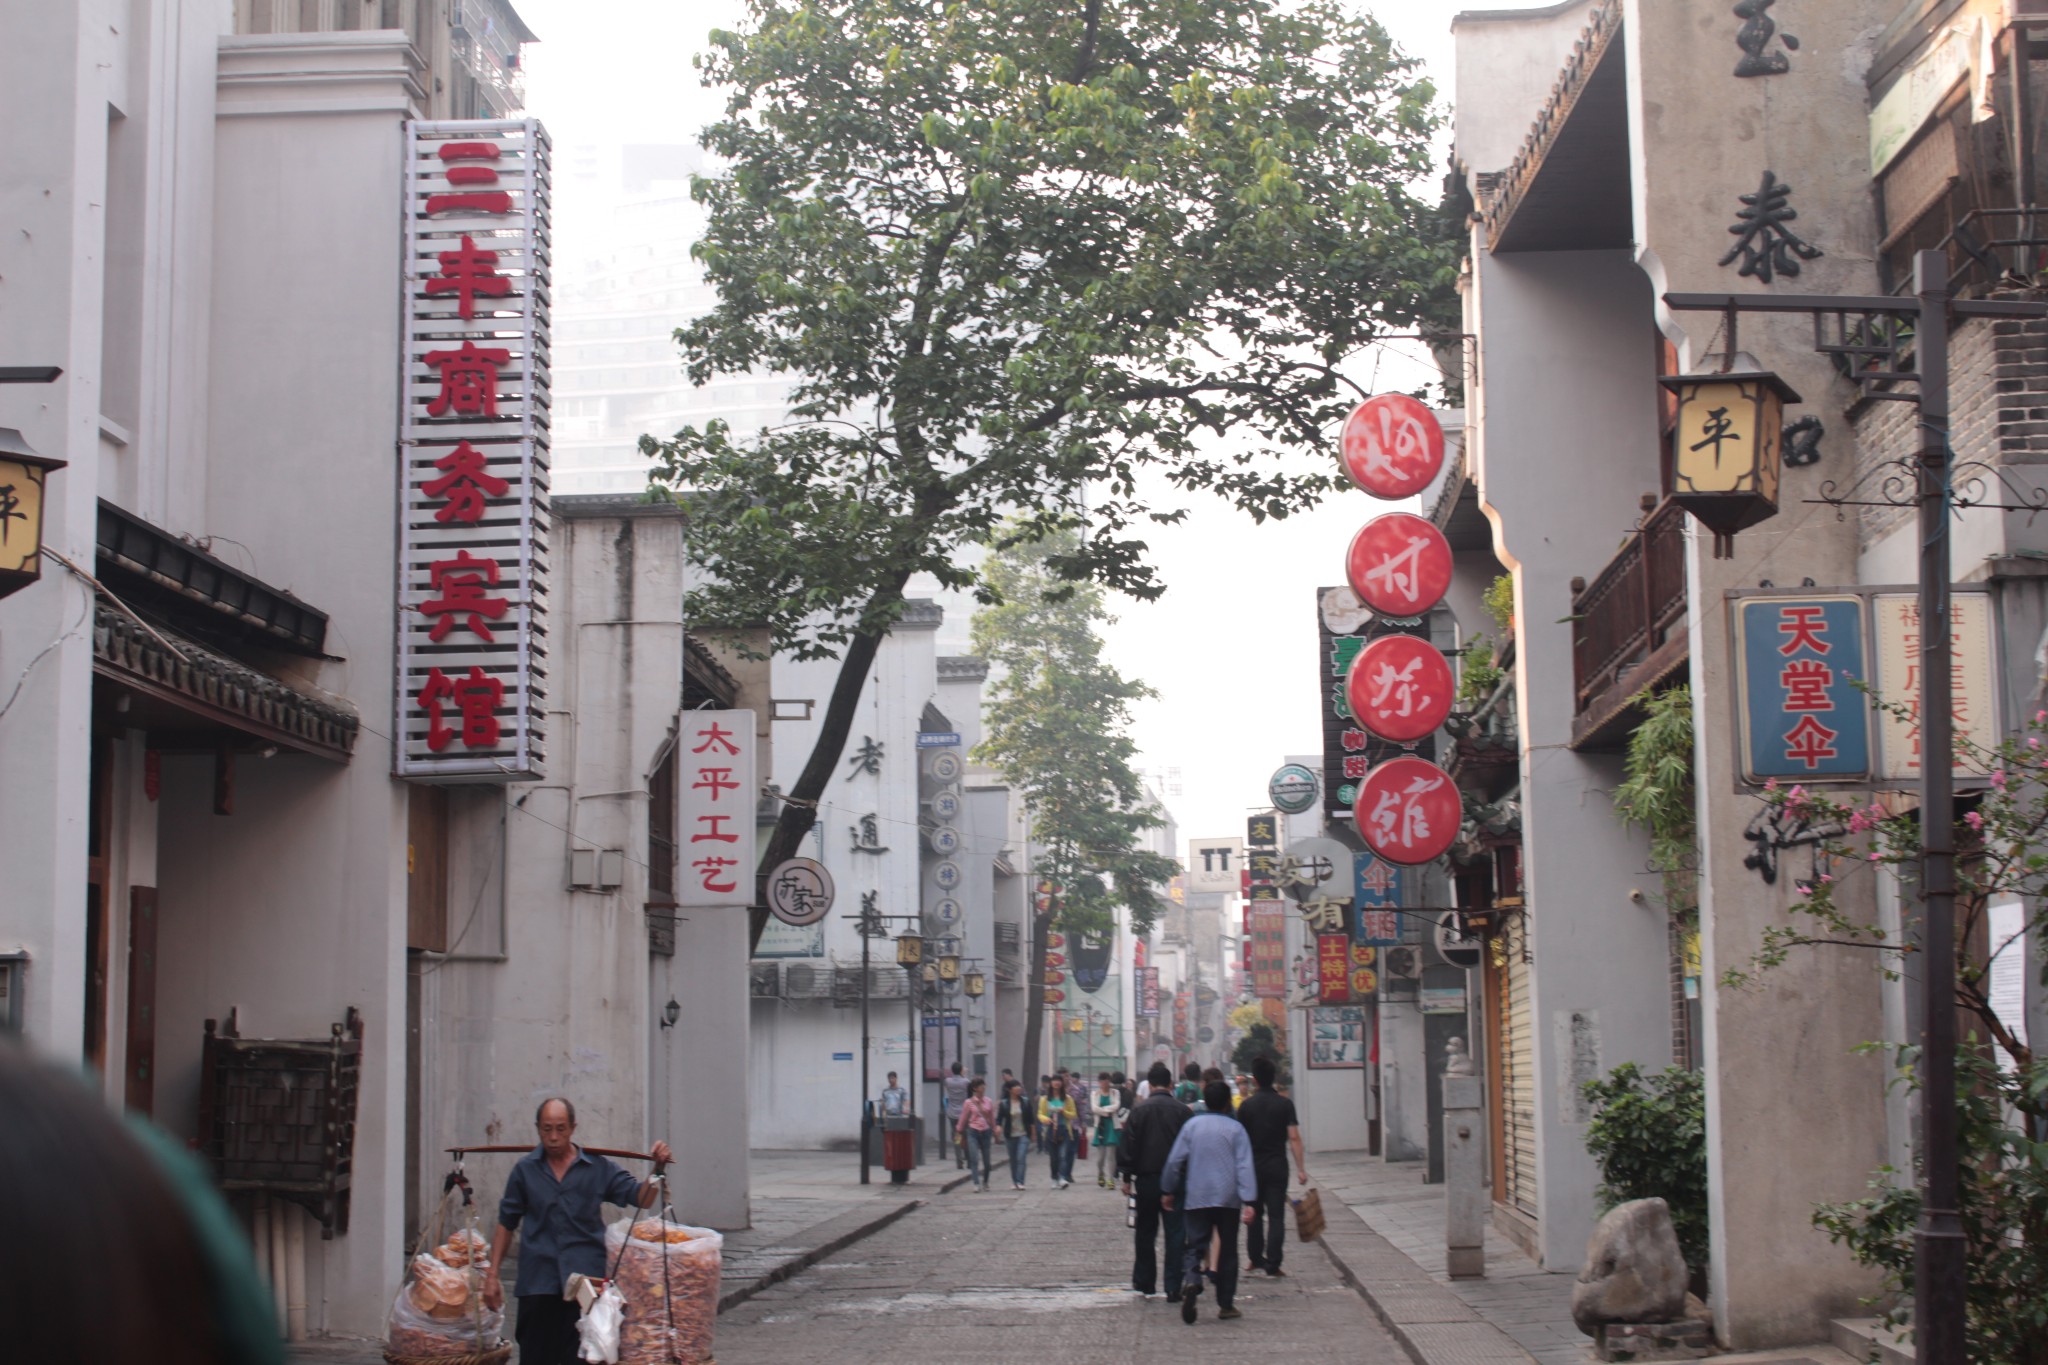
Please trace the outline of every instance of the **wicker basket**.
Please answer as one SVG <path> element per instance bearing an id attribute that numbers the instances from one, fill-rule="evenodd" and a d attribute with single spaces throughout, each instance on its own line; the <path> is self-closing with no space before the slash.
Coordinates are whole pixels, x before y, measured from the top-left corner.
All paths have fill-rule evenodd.
<path id="1" fill-rule="evenodd" d="M 504 1344 L 486 1351 L 456 1355 L 415 1356 L 397 1354 L 387 1350 L 382 1353 L 387 1365 L 504 1365 L 511 1360 L 514 1348 L 511 1344 Z"/>

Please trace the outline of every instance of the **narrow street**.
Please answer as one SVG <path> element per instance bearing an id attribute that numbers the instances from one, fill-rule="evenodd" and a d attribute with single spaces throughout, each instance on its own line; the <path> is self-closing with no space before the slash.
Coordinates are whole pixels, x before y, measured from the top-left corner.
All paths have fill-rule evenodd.
<path id="1" fill-rule="evenodd" d="M 1101 1190 L 1087 1171 L 1065 1192 L 1046 1187 L 1043 1157 L 1035 1156 L 1026 1193 L 1011 1193 L 999 1169 L 996 1193 L 976 1194 L 967 1186 L 941 1196 L 886 1229 L 720 1315 L 716 1348 L 719 1365 L 758 1365 L 827 1357 L 837 1362 L 947 1362 L 1026 1355 L 1036 1363 L 1241 1361 L 1254 1353 L 1295 1362 L 1398 1363 L 1407 1359 L 1358 1295 L 1341 1281 L 1322 1249 L 1288 1240 L 1284 1279 L 1245 1276 L 1237 1299 L 1243 1318 L 1219 1323 L 1213 1295 L 1205 1291 L 1197 1325 L 1185 1326 L 1174 1303 L 1141 1299 L 1129 1290 L 1132 1242 L 1121 1195 Z"/>

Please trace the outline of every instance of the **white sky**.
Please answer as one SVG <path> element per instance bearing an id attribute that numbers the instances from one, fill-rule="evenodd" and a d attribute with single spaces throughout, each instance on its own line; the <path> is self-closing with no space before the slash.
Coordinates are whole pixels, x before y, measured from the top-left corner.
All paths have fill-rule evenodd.
<path id="1" fill-rule="evenodd" d="M 1134 733 L 1149 769 L 1179 768 L 1182 794 L 1169 800 L 1184 838 L 1242 834 L 1246 811 L 1265 806 L 1265 780 L 1290 754 L 1317 754 L 1321 741 L 1315 666 L 1314 589 L 1342 581 L 1343 552 L 1358 526 L 1388 505 L 1351 493 L 1306 516 L 1259 526 L 1213 499 L 1195 502 L 1187 522 L 1147 537 L 1168 593 L 1157 603 L 1120 602 L 1111 653 L 1124 672 L 1148 681 L 1161 695 L 1139 711 Z M 513 0 L 540 41 L 526 52 L 527 111 L 545 122 L 557 144 L 663 143 L 689 139 L 719 112 L 719 98 L 701 87 L 690 58 L 711 28 L 736 25 L 743 7 L 729 0 Z M 1439 0 L 1385 0 L 1370 5 L 1406 51 L 1420 58 L 1446 98 L 1450 92 L 1450 16 L 1465 6 Z M 1353 377 L 1368 387 L 1407 390 L 1436 376 L 1410 358 L 1389 354 L 1364 362 Z M 1530 8 L 1549 0 L 1475 0 L 1469 8 Z"/>

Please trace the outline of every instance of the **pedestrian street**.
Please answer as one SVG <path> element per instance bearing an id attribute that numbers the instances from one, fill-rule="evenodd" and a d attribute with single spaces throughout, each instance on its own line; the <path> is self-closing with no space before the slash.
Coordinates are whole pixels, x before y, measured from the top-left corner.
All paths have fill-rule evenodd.
<path id="1" fill-rule="evenodd" d="M 1284 1279 L 1244 1272 L 1236 1298 L 1242 1319 L 1218 1322 L 1213 1292 L 1204 1292 L 1196 1325 L 1183 1324 L 1178 1305 L 1158 1296 L 1143 1300 L 1129 1289 L 1133 1245 L 1121 1193 L 1102 1190 L 1088 1171 L 1063 1192 L 1046 1186 L 1043 1156 L 1034 1155 L 1028 1190 L 1013 1194 L 999 1168 L 996 1192 L 982 1194 L 962 1185 L 871 1236 L 720 1315 L 715 1345 L 719 1365 L 766 1365 L 817 1358 L 850 1363 L 959 1362 L 993 1358 L 1028 1358 L 1038 1365 L 1066 1362 L 1240 1362 L 1256 1356 L 1296 1362 L 1399 1363 L 1407 1358 L 1319 1247 L 1287 1239 Z M 951 1178 L 951 1163 L 920 1170 L 918 1184 Z"/>

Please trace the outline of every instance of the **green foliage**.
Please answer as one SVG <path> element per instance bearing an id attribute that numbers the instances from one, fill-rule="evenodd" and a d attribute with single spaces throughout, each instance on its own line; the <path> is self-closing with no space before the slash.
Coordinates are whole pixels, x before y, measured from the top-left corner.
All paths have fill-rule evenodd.
<path id="1" fill-rule="evenodd" d="M 1689 1267 L 1704 1267 L 1708 1253 L 1708 1214 L 1704 1092 L 1701 1074 L 1675 1066 L 1646 1078 L 1633 1062 L 1617 1067 L 1606 1079 L 1584 1082 L 1582 1092 L 1595 1109 L 1586 1136 L 1586 1148 L 1599 1164 L 1603 1180 L 1597 1192 L 1604 1210 L 1637 1198 L 1662 1197 L 1669 1205 L 1680 1246 Z"/>
<path id="2" fill-rule="evenodd" d="M 1457 701 L 1475 706 L 1487 700 L 1506 676 L 1504 670 L 1497 664 L 1490 638 L 1480 633 L 1468 641 L 1461 654 Z"/>
<path id="3" fill-rule="evenodd" d="M 1978 1046 L 1965 1046 L 1957 1056 L 1958 1143 L 1961 1163 L 1960 1212 L 1968 1248 L 1969 1277 L 1966 1314 L 1967 1358 L 2007 1365 L 2048 1365 L 2048 1195 L 2048 1142 L 2033 1140 L 2025 1125 L 2041 1133 L 2048 1110 L 2048 1067 L 2038 1065 L 2002 1072 Z M 1884 1272 L 1887 1293 L 1871 1303 L 1884 1309 L 1888 1324 L 1904 1323 L 1914 1287 L 1914 1234 L 1922 1203 L 1917 1187 L 1890 1167 L 1882 1167 L 1870 1182 L 1871 1195 L 1863 1200 L 1819 1207 L 1813 1221 L 1835 1242 L 1847 1245 L 1856 1261 Z M 1901 1049 L 1901 1071 L 1915 1079 L 1910 1049 Z"/>
<path id="4" fill-rule="evenodd" d="M 1504 573 L 1497 576 L 1490 582 L 1483 596 L 1483 606 L 1496 623 L 1504 638 L 1512 636 L 1512 625 L 1514 618 L 1514 593 L 1512 576 Z"/>
<path id="5" fill-rule="evenodd" d="M 1292 1084 L 1285 1051 L 1280 1047 L 1275 1032 L 1269 1023 L 1261 1021 L 1251 1025 L 1235 1045 L 1231 1058 L 1233 1071 L 1249 1075 L 1254 1060 L 1260 1056 L 1271 1057 L 1278 1070 L 1277 1085 Z"/>
<path id="6" fill-rule="evenodd" d="M 1288 516 L 1337 485 L 1327 436 L 1355 401 L 1337 371 L 1382 331 L 1454 326 L 1463 222 L 1415 197 L 1440 121 L 1434 91 L 1378 25 L 1332 0 L 984 0 L 750 0 L 743 27 L 713 33 L 703 76 L 730 93 L 726 113 L 703 137 L 722 169 L 692 186 L 707 218 L 696 252 L 718 305 L 676 333 L 693 382 L 754 371 L 790 377 L 798 400 L 789 426 L 742 434 L 717 421 L 642 443 L 656 488 L 690 499 L 688 620 L 767 625 L 777 649 L 820 658 L 899 619 L 908 577 L 921 571 L 954 588 L 977 584 L 963 550 L 1080 525 L 1084 491 L 1089 532 L 1048 562 L 1060 576 L 1156 597 L 1143 529 L 1184 516 L 1139 487 L 1214 492 L 1259 519 Z M 1275 456 L 1312 453 L 1308 473 Z"/>
<path id="7" fill-rule="evenodd" d="M 1668 911 L 1684 917 L 1696 911 L 1697 836 L 1694 773 L 1694 722 L 1692 697 L 1689 686 L 1677 686 L 1643 699 L 1644 719 L 1630 737 L 1625 758 L 1625 779 L 1612 795 L 1615 810 L 1627 826 L 1644 828 L 1650 836 L 1652 868 L 1662 874 Z"/>

